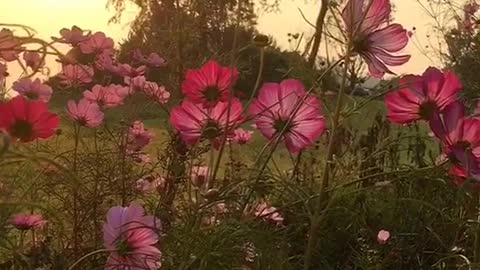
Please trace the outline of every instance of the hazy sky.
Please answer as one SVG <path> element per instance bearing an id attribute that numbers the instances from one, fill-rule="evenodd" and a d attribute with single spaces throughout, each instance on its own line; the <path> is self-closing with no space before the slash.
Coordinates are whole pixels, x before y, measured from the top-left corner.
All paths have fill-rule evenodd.
<path id="1" fill-rule="evenodd" d="M 1 23 L 16 23 L 28 25 L 37 30 L 39 36 L 45 38 L 52 36 L 58 36 L 58 30 L 64 27 L 69 27 L 75 24 L 85 29 L 105 32 L 117 41 L 126 36 L 129 28 L 128 23 L 132 21 L 136 12 L 132 5 L 124 15 L 121 24 L 108 24 L 108 19 L 113 15 L 113 10 L 105 10 L 106 0 L 0 0 L 0 9 L 2 13 Z M 260 14 L 258 27 L 260 31 L 275 37 L 279 45 L 285 48 L 289 47 L 287 40 L 287 32 L 303 32 L 309 35 L 314 30 L 301 18 L 298 8 L 302 10 L 308 20 L 314 22 L 318 12 L 319 6 L 318 1 L 308 0 L 283 0 L 281 7 L 281 12 Z M 397 22 L 403 24 L 405 28 L 411 29 L 414 25 L 417 29 L 416 36 L 420 43 L 427 43 L 425 36 L 428 26 L 432 22 L 419 7 L 416 0 L 392 0 L 396 6 L 397 12 L 395 16 Z M 411 44 L 406 50 L 413 55 L 409 63 L 396 70 L 400 73 L 405 72 L 417 73 L 422 71 L 426 66 L 435 64 L 422 55 L 416 47 Z M 59 67 L 51 62 L 49 63 L 54 71 Z"/>

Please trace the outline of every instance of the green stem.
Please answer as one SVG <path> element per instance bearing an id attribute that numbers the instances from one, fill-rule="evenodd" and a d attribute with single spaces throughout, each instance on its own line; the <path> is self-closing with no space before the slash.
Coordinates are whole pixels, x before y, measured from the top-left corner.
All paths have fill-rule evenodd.
<path id="1" fill-rule="evenodd" d="M 73 246 L 74 256 L 76 257 L 78 250 L 78 241 L 79 243 L 78 235 L 78 230 L 79 226 L 78 221 L 78 193 L 79 183 L 75 181 L 73 188 L 73 223 L 74 221 L 73 228 Z M 77 168 L 77 162 L 78 148 L 80 133 L 80 128 L 81 127 L 76 124 L 74 124 L 74 139 L 73 168 L 73 172 L 76 176 Z"/>
<path id="2" fill-rule="evenodd" d="M 319 199 L 317 200 L 317 204 L 314 210 L 315 212 L 312 218 L 312 223 L 310 228 L 308 241 L 304 261 L 304 270 L 309 270 L 312 262 L 313 255 L 319 236 L 319 230 L 323 217 L 321 209 L 324 201 L 328 200 L 326 192 L 329 186 L 329 180 L 333 162 L 333 156 L 335 149 L 336 139 L 343 102 L 343 96 L 345 89 L 346 81 L 348 73 L 348 68 L 350 64 L 351 49 L 350 42 L 347 45 L 343 74 L 343 78 L 337 98 L 336 106 L 331 125 L 331 131 L 327 148 L 327 157 L 324 169 Z"/>
<path id="3" fill-rule="evenodd" d="M 111 250 L 105 249 L 101 249 L 89 253 L 85 255 L 79 259 L 73 264 L 68 268 L 68 270 L 72 270 L 73 269 L 83 261 L 88 258 L 94 255 L 105 252 L 109 252 Z"/>

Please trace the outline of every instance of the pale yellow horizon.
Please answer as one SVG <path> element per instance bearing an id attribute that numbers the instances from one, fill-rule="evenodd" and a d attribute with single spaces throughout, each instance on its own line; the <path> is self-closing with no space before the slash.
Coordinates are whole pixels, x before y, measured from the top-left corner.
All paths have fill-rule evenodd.
<path id="1" fill-rule="evenodd" d="M 10 23 L 23 24 L 34 28 L 38 33 L 39 37 L 48 39 L 52 36 L 58 36 L 58 32 L 61 28 L 77 25 L 84 29 L 104 32 L 118 42 L 127 37 L 130 23 L 135 17 L 137 10 L 133 5 L 128 6 L 120 24 L 109 24 L 108 20 L 113 16 L 115 10 L 106 10 L 106 0 L 17 0 L 13 1 L 1 0 L 0 5 L 2 12 L 1 23 Z M 283 0 L 280 7 L 281 12 L 273 13 L 266 13 L 262 12 L 259 14 L 258 27 L 259 31 L 273 36 L 282 48 L 289 49 L 291 45 L 287 41 L 287 33 L 303 33 L 307 36 L 313 34 L 313 29 L 302 17 L 298 9 L 302 10 L 308 20 L 314 22 L 320 5 L 318 1 L 296 0 Z M 424 46 L 429 42 L 426 37 L 432 22 L 419 7 L 416 0 L 392 0 L 396 7 L 395 19 L 407 29 L 416 28 L 415 41 Z M 412 42 L 405 51 L 412 55 L 410 62 L 394 70 L 399 73 L 421 73 L 427 66 L 440 64 L 425 57 L 419 49 Z M 48 63 L 54 73 L 60 67 L 50 59 Z"/>

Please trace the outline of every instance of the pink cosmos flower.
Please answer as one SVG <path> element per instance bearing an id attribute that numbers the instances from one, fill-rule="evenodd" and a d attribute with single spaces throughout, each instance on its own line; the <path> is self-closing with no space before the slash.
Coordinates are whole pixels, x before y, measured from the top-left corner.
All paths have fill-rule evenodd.
<path id="1" fill-rule="evenodd" d="M 392 122 L 402 124 L 408 124 L 418 120 L 430 120 L 434 115 L 441 112 L 450 104 L 457 101 L 457 97 L 462 88 L 461 82 L 453 72 L 442 72 L 436 68 L 430 67 L 421 76 L 411 75 L 404 76 L 400 81 L 400 90 L 387 94 L 385 100 L 388 112 L 386 117 Z"/>
<path id="2" fill-rule="evenodd" d="M 234 131 L 235 136 L 233 137 L 233 141 L 237 142 L 236 143 L 241 145 L 246 144 L 251 140 L 253 133 L 253 131 L 245 130 L 241 128 L 239 128 Z"/>
<path id="3" fill-rule="evenodd" d="M 31 68 L 33 70 L 37 70 L 42 67 L 45 66 L 45 61 L 41 55 L 37 52 L 24 52 L 23 55 L 23 59 L 25 60 L 26 66 Z"/>
<path id="4" fill-rule="evenodd" d="M 207 182 L 208 178 L 209 171 L 209 167 L 205 166 L 193 166 L 191 169 L 191 181 L 193 185 L 199 188 L 201 187 Z"/>
<path id="5" fill-rule="evenodd" d="M 97 103 L 100 107 L 105 109 L 109 108 L 113 108 L 119 106 L 123 104 L 123 98 L 116 92 L 117 88 L 115 87 L 98 85 L 97 83 L 91 90 L 83 91 L 83 97 L 90 102 Z"/>
<path id="6" fill-rule="evenodd" d="M 155 246 L 159 240 L 157 230 L 160 230 L 160 221 L 156 218 L 152 216 L 145 216 L 144 209 L 139 205 L 133 203 L 128 207 L 123 207 L 117 206 L 110 209 L 107 214 L 107 220 L 103 227 L 105 248 L 109 250 L 113 250 L 108 257 L 105 270 L 124 270 L 128 269 L 135 270 L 156 270 L 160 268 L 161 264 L 161 251 Z"/>
<path id="7" fill-rule="evenodd" d="M 132 126 L 129 128 L 128 132 L 127 149 L 133 151 L 140 151 L 150 143 L 154 136 L 154 134 L 145 129 L 144 125 L 142 121 L 137 120 L 133 122 Z"/>
<path id="8" fill-rule="evenodd" d="M 100 126 L 102 124 L 104 117 L 104 113 L 100 111 L 100 109 L 97 103 L 92 103 L 85 99 L 81 99 L 78 104 L 71 100 L 68 101 L 66 109 L 67 113 L 71 119 L 79 124 L 79 125 L 88 127 L 93 128 Z"/>
<path id="9" fill-rule="evenodd" d="M 18 55 L 23 49 L 18 39 L 14 36 L 12 31 L 8 29 L 4 28 L 0 30 L 0 59 L 2 59 L 5 61 L 9 62 L 14 61 L 18 59 Z"/>
<path id="10" fill-rule="evenodd" d="M 46 103 L 39 101 L 27 101 L 24 97 L 19 95 L 5 103 L 0 103 L 0 130 L 3 130 L 9 134 L 12 138 L 17 139 L 23 142 L 29 142 L 39 138 L 45 139 L 54 135 L 60 123 L 57 115 L 52 113 L 48 112 L 48 108 Z"/>
<path id="11" fill-rule="evenodd" d="M 80 43 L 79 44 L 80 49 L 83 54 L 101 54 L 107 51 L 113 51 L 114 45 L 114 40 L 106 36 L 103 32 L 97 32 L 93 34 L 89 37 L 89 38 Z"/>
<path id="12" fill-rule="evenodd" d="M 391 9 L 390 0 L 349 0 L 342 13 L 342 17 L 345 24 L 347 36 L 351 36 L 353 45 L 353 52 L 357 53 L 367 62 L 370 74 L 374 77 L 380 78 L 386 73 L 394 74 L 387 66 L 398 66 L 404 64 L 409 61 L 411 55 L 398 55 L 394 54 L 405 48 L 409 40 L 406 29 L 397 23 L 389 24 Z"/>
<path id="13" fill-rule="evenodd" d="M 135 77 L 142 76 L 144 75 L 146 70 L 146 66 L 143 65 L 139 67 L 135 68 L 128 64 L 119 64 L 117 67 L 117 73 L 121 76 L 134 78 Z"/>
<path id="14" fill-rule="evenodd" d="M 235 85 L 239 75 L 237 68 L 224 67 L 220 66 L 216 61 L 208 61 L 201 69 L 187 71 L 185 80 L 182 85 L 182 93 L 195 104 L 202 104 L 208 107 L 214 106 L 218 102 L 224 102 L 228 100 L 229 90 Z"/>
<path id="15" fill-rule="evenodd" d="M 11 224 L 16 228 L 19 230 L 33 230 L 40 229 L 45 226 L 47 222 L 41 215 L 37 214 L 18 214 L 13 216 L 10 220 L 10 224 Z"/>
<path id="16" fill-rule="evenodd" d="M 480 120 L 475 118 L 465 118 L 464 106 L 458 101 L 447 106 L 441 114 L 435 115 L 430 122 L 430 126 L 433 132 L 441 142 L 444 154 L 450 162 L 452 166 L 451 173 L 460 177 L 472 177 L 480 181 Z"/>
<path id="17" fill-rule="evenodd" d="M 9 74 L 7 70 L 8 69 L 6 64 L 2 63 L 0 63 L 0 81 L 3 81 L 7 76 L 8 78 Z"/>
<path id="18" fill-rule="evenodd" d="M 223 137 L 227 131 L 227 136 L 230 136 L 234 129 L 242 123 L 244 119 L 242 115 L 242 104 L 237 99 L 233 99 L 230 104 L 227 102 L 219 102 L 212 108 L 208 109 L 199 104 L 195 104 L 188 100 L 183 101 L 181 105 L 172 109 L 170 117 L 170 121 L 172 125 L 180 134 L 180 135 L 186 144 L 191 145 L 195 144 L 202 139 L 206 139 L 213 142 Z M 231 115 L 227 115 L 229 111 Z"/>
<path id="19" fill-rule="evenodd" d="M 52 37 L 52 39 L 58 42 L 69 44 L 70 44 L 74 47 L 90 38 L 90 34 L 89 32 L 85 33 L 85 31 L 78 27 L 74 25 L 71 29 L 63 28 L 60 31 L 61 38 Z"/>
<path id="20" fill-rule="evenodd" d="M 167 91 L 164 86 L 159 86 L 157 83 L 153 82 L 149 82 L 147 81 L 144 86 L 143 91 L 147 96 L 155 102 L 159 103 L 160 104 L 166 104 L 168 101 L 170 97 L 170 92 Z"/>
<path id="21" fill-rule="evenodd" d="M 112 73 L 117 73 L 118 71 L 118 66 L 114 64 L 114 58 L 111 52 L 107 51 L 100 54 L 96 55 L 95 62 L 95 66 L 98 70 L 105 71 Z"/>
<path id="22" fill-rule="evenodd" d="M 388 241 L 390 237 L 390 232 L 386 230 L 380 230 L 377 235 L 377 240 L 378 244 L 383 245 L 385 245 Z"/>
<path id="23" fill-rule="evenodd" d="M 147 65 L 151 67 L 162 67 L 166 66 L 166 60 L 158 55 L 157 53 L 150 53 L 146 58 L 139 49 L 135 49 L 133 52 L 133 58 L 137 61 L 143 64 Z"/>
<path id="24" fill-rule="evenodd" d="M 40 79 L 36 79 L 32 82 L 31 78 L 23 78 L 13 83 L 12 88 L 21 95 L 25 97 L 30 100 L 37 100 L 45 102 L 49 101 L 51 97 L 53 92 L 52 88 L 48 85 L 42 83 Z"/>
<path id="25" fill-rule="evenodd" d="M 111 91 L 115 93 L 123 100 L 133 94 L 132 88 L 121 85 L 115 84 L 110 84 L 108 87 L 110 90 Z"/>
<path id="26" fill-rule="evenodd" d="M 283 224 L 284 219 L 282 215 L 278 212 L 276 208 L 270 205 L 266 202 L 262 201 L 258 203 L 257 204 L 254 209 L 254 213 L 255 217 L 260 218 L 268 222 L 270 222 L 276 225 L 277 226 L 282 226 Z"/>
<path id="27" fill-rule="evenodd" d="M 165 189 L 166 185 L 166 179 L 163 177 L 148 176 L 139 179 L 136 181 L 135 188 L 139 191 L 145 194 L 157 192 L 161 192 Z"/>
<path id="28" fill-rule="evenodd" d="M 93 68 L 89 66 L 77 64 L 72 65 L 63 65 L 61 73 L 57 75 L 60 80 L 60 83 L 64 86 L 69 87 L 86 84 L 91 83 L 93 79 L 92 78 L 94 74 Z"/>
<path id="29" fill-rule="evenodd" d="M 280 84 L 274 83 L 265 83 L 260 90 L 257 99 L 254 100 L 250 108 L 250 115 L 254 116 L 254 122 L 265 137 L 272 141 L 278 137 L 283 130 L 281 139 L 285 140 L 286 147 L 290 152 L 295 153 L 301 151 L 314 144 L 317 139 L 324 133 L 326 124 L 321 111 L 321 103 L 312 95 L 307 96 L 302 83 L 297 80 L 284 80 Z"/>
<path id="30" fill-rule="evenodd" d="M 137 91 L 142 91 L 144 88 L 147 82 L 145 77 L 143 76 L 138 76 L 136 77 L 125 77 L 124 80 L 125 84 L 129 85 L 131 89 L 132 92 Z"/>

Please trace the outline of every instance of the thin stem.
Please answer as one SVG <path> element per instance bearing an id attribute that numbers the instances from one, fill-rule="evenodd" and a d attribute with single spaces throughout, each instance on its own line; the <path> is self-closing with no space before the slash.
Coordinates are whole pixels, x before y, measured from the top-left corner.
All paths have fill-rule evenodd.
<path id="1" fill-rule="evenodd" d="M 329 186 L 329 180 L 333 162 L 333 156 L 335 149 L 336 139 L 343 102 L 343 96 L 345 89 L 346 81 L 348 73 L 348 68 L 350 63 L 351 49 L 351 42 L 348 42 L 346 52 L 342 81 L 338 95 L 335 109 L 331 125 L 331 131 L 327 148 L 327 156 L 322 179 L 322 184 L 320 192 L 320 196 L 317 201 L 311 227 L 309 232 L 309 236 L 304 261 L 304 270 L 309 270 L 311 265 L 315 247 L 318 241 L 319 233 L 318 231 L 320 227 L 323 217 L 321 209 L 325 200 L 328 200 L 326 192 Z"/>
<path id="2" fill-rule="evenodd" d="M 255 84 L 250 96 L 245 106 L 245 110 L 247 109 L 253 100 L 260 85 L 262 76 L 263 75 L 265 56 L 265 51 L 264 47 L 260 47 L 260 63 Z"/>
<path id="3" fill-rule="evenodd" d="M 68 270 L 72 270 L 73 269 L 83 261 L 88 258 L 92 256 L 97 254 L 106 252 L 110 252 L 110 250 L 106 249 L 101 249 L 89 253 L 85 255 L 79 259 L 73 264 L 68 268 Z"/>
<path id="4" fill-rule="evenodd" d="M 79 243 L 78 234 L 78 230 L 79 226 L 78 221 L 79 217 L 78 208 L 78 193 L 79 183 L 75 181 L 73 188 L 73 222 L 74 220 L 73 229 L 73 246 L 74 256 L 76 256 L 78 251 L 78 241 Z M 73 174 L 77 175 L 76 174 L 77 170 L 77 165 L 78 147 L 80 135 L 80 128 L 81 127 L 76 124 L 74 124 L 74 136 L 73 169 Z"/>

